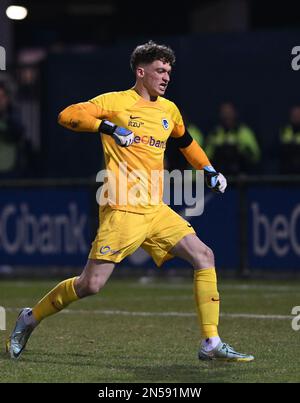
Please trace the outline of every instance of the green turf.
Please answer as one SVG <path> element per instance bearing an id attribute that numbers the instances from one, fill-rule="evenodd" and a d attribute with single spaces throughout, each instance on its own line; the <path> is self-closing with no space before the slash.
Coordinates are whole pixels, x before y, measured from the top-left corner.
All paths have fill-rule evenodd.
<path id="1" fill-rule="evenodd" d="M 0 281 L 0 305 L 7 308 L 7 331 L 0 331 L 0 340 L 2 347 L 0 354 L 0 382 L 192 382 L 300 382 L 299 346 L 300 332 L 292 330 L 290 318 L 283 319 L 230 317 L 225 314 L 290 315 L 292 307 L 300 304 L 300 285 L 296 282 L 221 281 L 219 287 L 222 299 L 221 310 L 223 314 L 220 320 L 220 334 L 224 340 L 242 352 L 254 354 L 256 359 L 251 363 L 204 363 L 197 360 L 199 334 L 192 293 L 192 282 L 185 279 L 178 281 L 163 279 L 144 284 L 136 280 L 122 280 L 112 278 L 104 290 L 98 295 L 72 304 L 68 312 L 56 315 L 43 322 L 34 332 L 22 357 L 17 361 L 10 360 L 4 352 L 4 342 L 15 321 L 18 307 L 30 306 L 57 282 L 50 281 Z M 142 315 L 125 315 L 120 312 L 145 313 Z M 191 313 L 185 316 L 179 316 L 175 313 Z M 160 316 L 173 311 L 174 315 Z"/>

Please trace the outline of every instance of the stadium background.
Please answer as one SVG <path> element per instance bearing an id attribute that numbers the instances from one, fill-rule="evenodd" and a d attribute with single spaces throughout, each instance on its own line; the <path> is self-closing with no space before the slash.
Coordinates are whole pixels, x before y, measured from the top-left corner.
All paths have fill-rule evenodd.
<path id="1" fill-rule="evenodd" d="M 291 68 L 291 49 L 299 43 L 298 7 L 296 2 L 286 2 L 285 7 L 258 1 L 187 1 L 184 7 L 152 3 L 146 13 L 140 10 L 139 2 L 97 1 L 80 2 L 75 0 L 63 2 L 31 1 L 16 2 L 28 6 L 28 17 L 21 22 L 6 19 L 5 10 L 10 1 L 4 0 L 1 4 L 0 44 L 7 50 L 7 70 L 1 71 L 0 79 L 6 81 L 12 89 L 25 128 L 24 135 L 30 145 L 30 154 L 26 168 L 18 176 L 7 178 L 1 175 L 0 208 L 0 265 L 2 275 L 33 274 L 46 275 L 56 268 L 55 274 L 79 270 L 84 263 L 97 226 L 96 189 L 95 175 L 103 165 L 100 142 L 98 136 L 71 133 L 57 125 L 57 113 L 67 105 L 91 98 L 103 92 L 128 88 L 134 81 L 129 66 L 129 55 L 136 44 L 151 39 L 169 44 L 176 51 L 177 63 L 167 95 L 206 133 L 215 119 L 219 103 L 230 98 L 237 104 L 242 117 L 257 133 L 263 156 L 258 176 L 230 178 L 228 192 L 222 197 L 207 192 L 204 215 L 190 219 L 200 237 L 214 249 L 218 267 L 225 273 L 270 273 L 284 275 L 299 273 L 300 238 L 299 209 L 299 179 L 295 176 L 278 176 L 278 130 L 287 120 L 289 108 L 299 102 L 300 73 Z M 139 252 L 121 264 L 122 273 L 131 273 L 133 269 L 151 272 L 155 265 L 143 252 Z M 165 265 L 164 272 L 183 267 L 181 261 L 173 260 Z M 46 233 L 47 223 L 52 223 L 52 233 Z"/>
<path id="2" fill-rule="evenodd" d="M 299 382 L 299 311 L 300 201 L 299 176 L 279 176 L 278 151 L 278 127 L 286 123 L 290 106 L 300 103 L 299 87 L 300 71 L 291 70 L 292 48 L 300 45 L 299 7 L 296 1 L 275 2 L 252 0 L 185 1 L 176 6 L 173 2 L 147 2 L 108 0 L 57 0 L 17 1 L 28 8 L 28 17 L 21 21 L 9 21 L 4 13 L 11 0 L 0 0 L 0 45 L 6 48 L 7 62 L 6 71 L 0 71 L 0 80 L 8 83 L 21 116 L 27 146 L 19 156 L 21 169 L 16 175 L 0 175 L 0 383 L 23 382 L 72 383 L 67 393 L 74 393 L 74 382 L 117 383 L 121 382 L 170 383 L 249 382 L 254 383 Z M 221 301 L 220 335 L 240 351 L 255 354 L 255 361 L 249 365 L 200 363 L 195 356 L 200 342 L 193 297 L 192 271 L 181 261 L 175 259 L 159 269 L 140 251 L 120 265 L 99 295 L 82 300 L 39 325 L 19 362 L 11 361 L 4 351 L 5 339 L 9 335 L 21 306 L 32 306 L 61 279 L 80 272 L 97 226 L 96 172 L 103 167 L 100 143 L 98 136 L 68 132 L 57 125 L 57 113 L 66 106 L 103 92 L 128 88 L 134 82 L 129 66 L 129 54 L 136 45 L 149 39 L 170 44 L 177 53 L 177 62 L 167 96 L 179 105 L 205 134 L 215 121 L 219 102 L 230 99 L 236 103 L 244 120 L 255 129 L 263 152 L 263 158 L 257 175 L 230 177 L 228 191 L 221 197 L 207 191 L 204 214 L 190 219 L 200 237 L 215 250 Z M 24 388 L 14 388 L 14 396 L 24 397 Z M 95 392 L 87 384 L 85 399 Z"/>

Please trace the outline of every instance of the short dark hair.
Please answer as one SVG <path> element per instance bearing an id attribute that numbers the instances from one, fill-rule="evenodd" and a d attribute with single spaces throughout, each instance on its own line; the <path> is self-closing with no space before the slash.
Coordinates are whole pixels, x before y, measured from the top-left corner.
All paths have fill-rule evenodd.
<path id="1" fill-rule="evenodd" d="M 138 65 L 142 63 L 149 64 L 156 60 L 160 60 L 166 63 L 168 63 L 172 66 L 174 65 L 176 60 L 174 52 L 169 46 L 157 44 L 151 40 L 146 43 L 137 46 L 132 53 L 130 59 L 130 67 L 134 73 Z"/>

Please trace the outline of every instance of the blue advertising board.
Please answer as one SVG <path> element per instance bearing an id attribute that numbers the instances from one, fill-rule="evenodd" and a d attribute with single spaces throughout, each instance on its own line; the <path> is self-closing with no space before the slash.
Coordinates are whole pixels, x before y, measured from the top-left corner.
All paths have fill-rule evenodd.
<path id="1" fill-rule="evenodd" d="M 94 235 L 95 223 L 90 223 L 92 215 L 89 190 L 85 189 L 72 190 L 67 188 L 53 189 L 36 188 L 28 189 L 2 189 L 0 193 L 0 265 L 41 266 L 83 266 L 86 261 Z M 236 219 L 237 199 L 236 191 L 231 190 L 221 196 L 208 192 L 205 198 L 205 207 L 202 215 L 191 217 L 184 216 L 185 208 L 176 206 L 175 210 L 191 223 L 200 239 L 214 250 L 217 266 L 225 268 L 236 268 L 238 261 L 238 231 Z M 150 256 L 141 249 L 120 264 L 124 267 L 156 267 Z M 188 264 L 179 259 L 173 259 L 163 265 L 164 269 L 189 266 Z"/>
<path id="2" fill-rule="evenodd" d="M 89 192 L 84 189 L 71 190 L 65 189 L 44 189 L 40 188 L 32 189 L 2 189 L 0 193 L 0 265 L 14 265 L 29 266 L 74 265 L 78 266 L 85 263 L 90 247 L 90 240 L 91 232 L 89 223 L 90 205 Z"/>
<path id="3" fill-rule="evenodd" d="M 249 241 L 248 250 L 248 257 L 250 268 L 277 269 L 283 270 L 286 269 L 300 270 L 300 189 L 280 186 L 273 187 L 269 186 L 260 187 L 256 187 L 251 187 L 248 192 L 248 237 Z"/>

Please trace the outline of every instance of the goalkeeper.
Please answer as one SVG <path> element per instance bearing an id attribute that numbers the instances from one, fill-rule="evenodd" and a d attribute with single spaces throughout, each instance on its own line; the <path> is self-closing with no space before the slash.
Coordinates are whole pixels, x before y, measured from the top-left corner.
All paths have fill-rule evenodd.
<path id="1" fill-rule="evenodd" d="M 226 179 L 222 174 L 215 171 L 201 147 L 195 142 L 186 130 L 180 113 L 175 104 L 164 97 L 175 61 L 175 55 L 171 48 L 150 41 L 135 48 L 131 56 L 130 63 L 136 79 L 135 85 L 127 90 L 102 94 L 88 101 L 69 106 L 60 113 L 58 120 L 61 125 L 74 131 L 100 133 L 107 170 L 115 174 L 116 189 L 121 190 L 124 185 L 118 167 L 126 162 L 128 173 L 143 171 L 145 174 L 140 182 L 144 196 L 143 202 L 132 203 L 122 199 L 117 191 L 115 200 L 108 197 L 106 204 L 100 206 L 99 220 L 100 224 L 85 267 L 81 275 L 61 282 L 38 302 L 33 308 L 25 308 L 20 312 L 14 329 L 7 343 L 7 349 L 12 358 L 19 358 L 34 328 L 45 318 L 60 311 L 76 300 L 98 293 L 103 288 L 113 271 L 116 264 L 135 251 L 140 246 L 148 252 L 158 266 L 162 265 L 166 260 L 176 256 L 188 262 L 194 268 L 194 291 L 200 330 L 200 345 L 198 354 L 199 360 L 221 360 L 247 362 L 254 360 L 253 356 L 236 352 L 231 346 L 221 340 L 218 331 L 220 297 L 217 288 L 217 281 L 213 251 L 199 239 L 190 225 L 162 201 L 162 181 L 158 178 L 157 183 L 153 183 L 152 171 L 163 172 L 163 160 L 167 139 L 171 136 L 187 160 L 195 169 L 204 170 L 207 185 L 216 192 L 223 193 L 227 185 Z M 157 190 L 155 203 L 151 198 L 150 190 L 155 186 Z M 129 195 L 134 184 L 126 181 L 126 190 Z"/>

